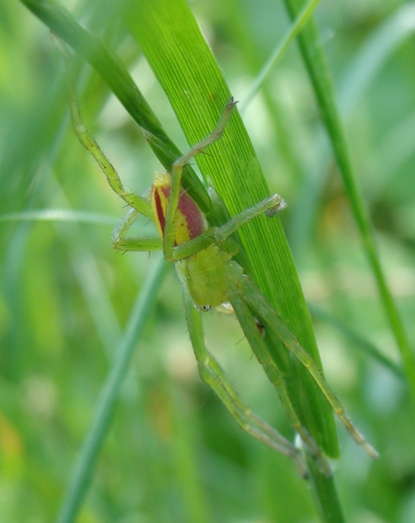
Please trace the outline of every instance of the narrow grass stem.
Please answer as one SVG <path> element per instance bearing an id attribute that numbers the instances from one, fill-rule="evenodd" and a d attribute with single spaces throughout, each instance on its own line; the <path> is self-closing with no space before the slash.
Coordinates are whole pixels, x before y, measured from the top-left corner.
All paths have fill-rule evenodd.
<path id="1" fill-rule="evenodd" d="M 298 35 L 298 41 L 301 53 L 309 74 L 319 105 L 340 171 L 351 206 L 353 214 L 361 236 L 365 252 L 376 282 L 382 303 L 392 332 L 394 336 L 401 355 L 413 403 L 415 407 L 415 361 L 404 326 L 386 279 L 379 257 L 370 220 L 366 210 L 353 166 L 344 130 L 336 104 L 331 77 L 315 23 L 309 23 L 304 32 Z M 296 0 L 284 0 L 292 19 L 296 16 L 298 9 Z"/>
<path id="2" fill-rule="evenodd" d="M 169 265 L 163 260 L 159 259 L 136 301 L 128 322 L 125 333 L 118 347 L 116 359 L 100 394 L 91 428 L 84 442 L 74 469 L 67 492 L 57 519 L 58 523 L 73 523 L 86 496 L 99 454 L 107 434 L 120 390 L 129 367 L 134 350 L 152 312 L 157 296 L 158 290 Z"/>
<path id="3" fill-rule="evenodd" d="M 264 65 L 252 84 L 246 97 L 240 105 L 239 109 L 242 115 L 243 114 L 259 90 L 271 71 L 282 58 L 293 40 L 298 35 L 310 18 L 320 1 L 321 0 L 311 0 L 298 15 L 285 37 L 277 46 Z"/>

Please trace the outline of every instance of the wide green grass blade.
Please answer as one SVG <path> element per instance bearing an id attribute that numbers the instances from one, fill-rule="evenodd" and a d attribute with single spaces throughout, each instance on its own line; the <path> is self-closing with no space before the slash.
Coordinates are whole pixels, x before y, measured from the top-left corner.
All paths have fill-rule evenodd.
<path id="1" fill-rule="evenodd" d="M 132 3 L 127 18 L 129 27 L 141 46 L 145 55 L 169 99 L 190 144 L 197 142 L 213 129 L 223 108 L 231 94 L 226 86 L 222 74 L 191 13 L 184 2 L 171 3 L 166 0 L 146 1 Z M 312 327 L 295 268 L 279 221 L 262 218 L 242 229 L 240 235 L 257 281 L 264 292 L 302 343 L 312 354 L 315 360 L 319 362 Z M 209 155 L 201 155 L 197 160 L 200 169 L 212 179 L 216 189 L 232 215 L 236 214 L 264 198 L 269 194 L 250 141 L 239 117 L 235 114 L 225 132 L 222 140 L 210 148 Z M 308 373 L 301 367 L 295 366 L 296 376 L 287 379 L 291 394 L 302 418 L 312 434 L 329 455 L 337 455 L 337 442 L 333 429 L 332 414 L 310 380 Z M 323 519 L 330 521 L 343 521 L 331 478 L 325 478 L 314 468 L 312 473 L 319 476 L 314 489 Z M 330 496 L 324 497 L 322 492 L 333 492 Z"/>
<path id="2" fill-rule="evenodd" d="M 196 143 L 214 128 L 221 112 L 231 95 L 224 81 L 222 74 L 191 13 L 184 2 L 175 2 L 174 7 L 170 2 L 159 0 L 155 2 L 133 2 L 131 10 L 128 14 L 128 22 L 132 32 L 137 39 L 170 101 L 190 144 Z M 243 227 L 240 235 L 258 283 L 308 350 L 314 352 L 316 348 L 311 324 L 291 255 L 278 219 L 270 220 L 263 218 Z M 250 141 L 239 115 L 235 112 L 221 140 L 209 148 L 209 154 L 199 156 L 196 160 L 202 172 L 207 174 L 232 215 L 246 209 L 269 195 L 268 190 Z M 324 428 L 320 427 L 316 436 L 329 453 L 336 452 L 330 427 L 326 435 L 330 434 L 325 442 Z"/>

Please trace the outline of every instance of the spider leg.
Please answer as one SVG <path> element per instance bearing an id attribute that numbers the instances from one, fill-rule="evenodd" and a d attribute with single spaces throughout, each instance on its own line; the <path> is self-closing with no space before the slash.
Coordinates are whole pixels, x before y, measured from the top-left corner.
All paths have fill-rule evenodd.
<path id="1" fill-rule="evenodd" d="M 249 305 L 255 309 L 267 328 L 273 329 L 276 336 L 280 339 L 283 344 L 298 360 L 308 371 L 328 401 L 332 408 L 356 442 L 373 458 L 377 458 L 379 453 L 369 444 L 347 415 L 342 405 L 337 397 L 331 389 L 314 361 L 286 326 L 283 321 L 253 282 L 244 276 L 244 282 L 245 296 L 249 303 Z"/>
<path id="2" fill-rule="evenodd" d="M 253 437 L 269 446 L 273 449 L 293 459 L 302 477 L 307 476 L 304 460 L 300 450 L 250 410 L 230 384 L 225 373 L 217 361 L 207 349 L 205 344 L 201 314 L 195 307 L 190 295 L 184 292 L 186 315 L 192 344 L 197 361 L 201 378 L 218 396 L 231 415 L 242 429 Z"/>
<path id="3" fill-rule="evenodd" d="M 288 394 L 284 379 L 281 373 L 271 358 L 254 317 L 244 297 L 237 292 L 232 292 L 229 298 L 229 300 L 234 309 L 239 322 L 257 359 L 262 366 L 268 377 L 275 387 L 292 426 L 295 431 L 300 435 L 301 439 L 306 446 L 319 463 L 321 469 L 328 477 L 332 474 L 328 463 L 321 450 L 302 423 L 296 412 L 294 407 Z"/>
<path id="4" fill-rule="evenodd" d="M 165 257 L 170 260 L 174 260 L 174 231 L 174 225 L 176 213 L 179 201 L 183 170 L 184 168 L 191 159 L 215 142 L 221 137 L 234 109 L 236 102 L 231 98 L 224 109 L 216 127 L 209 135 L 196 144 L 185 154 L 179 158 L 173 163 L 171 171 L 172 181 L 166 218 L 163 244 Z"/>
<path id="5" fill-rule="evenodd" d="M 155 251 L 162 250 L 162 241 L 160 237 L 126 237 L 127 232 L 131 227 L 134 222 L 141 213 L 134 208 L 131 208 L 120 222 L 115 228 L 112 235 L 112 239 L 111 239 L 113 248 L 122 251 Z"/>
<path id="6" fill-rule="evenodd" d="M 83 124 L 77 99 L 71 76 L 71 62 L 66 52 L 62 49 L 65 58 L 67 87 L 69 97 L 71 118 L 74 130 L 80 142 L 87 149 L 101 169 L 113 191 L 117 194 L 131 207 L 124 218 L 114 230 L 112 237 L 112 244 L 115 249 L 125 251 L 131 250 L 138 251 L 153 251 L 162 249 L 162 243 L 161 239 L 157 237 L 151 238 L 132 238 L 126 237 L 126 234 L 137 217 L 141 214 L 153 221 L 153 213 L 149 201 L 145 198 L 135 194 L 125 188 L 118 174 L 97 143 Z"/>
<path id="7" fill-rule="evenodd" d="M 82 144 L 90 153 L 101 169 L 113 191 L 117 194 L 129 205 L 145 216 L 152 220 L 153 216 L 150 204 L 146 199 L 133 193 L 124 187 L 118 174 L 97 143 L 83 124 L 71 74 L 71 65 L 70 58 L 65 51 L 64 54 L 66 66 L 66 80 L 70 106 L 71 119 L 75 133 Z"/>

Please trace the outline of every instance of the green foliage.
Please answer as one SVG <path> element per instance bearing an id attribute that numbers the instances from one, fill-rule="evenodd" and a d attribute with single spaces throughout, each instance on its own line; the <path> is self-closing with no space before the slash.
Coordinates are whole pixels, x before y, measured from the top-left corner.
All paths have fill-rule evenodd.
<path id="1" fill-rule="evenodd" d="M 54 520 L 62 504 L 77 454 L 100 411 L 96 405 L 113 364 L 132 355 L 122 345 L 136 298 L 156 260 L 140 254 L 117 255 L 110 247 L 111 223 L 115 225 L 124 211 L 69 127 L 62 61 L 43 26 L 21 3 L 0 5 L 0 177 L 1 285 L 0 304 L 0 431 L 1 473 L 0 520 L 14 523 Z M 293 44 L 244 113 L 244 121 L 271 190 L 282 194 L 289 205 L 282 217 L 307 299 L 325 313 L 316 315 L 316 333 L 327 378 L 360 428 L 381 452 L 380 461 L 372 464 L 340 428 L 341 454 L 335 479 L 346 521 L 410 521 L 415 517 L 412 480 L 415 463 L 413 443 L 413 413 L 399 355 L 369 265 L 326 136 L 311 83 L 297 48 Z M 185 329 L 179 284 L 170 275 L 162 288 L 154 315 L 141 337 L 121 393 L 106 442 L 98 458 L 93 483 L 79 515 L 78 522 L 113 521 L 263 521 L 298 522 L 318 518 L 306 485 L 286 458 L 275 455 L 240 432 L 214 396 L 200 383 Z M 380 260 L 411 340 L 415 337 L 413 322 L 414 172 L 412 48 L 408 39 L 414 26 L 414 8 L 389 0 L 318 6 L 317 19 L 345 124 L 349 153 L 372 222 Z M 125 17 L 126 2 L 78 2 L 72 14 L 122 58 L 157 117 L 147 114 L 153 126 L 161 125 L 182 151 L 188 148 L 176 120 L 192 144 L 211 129 L 229 94 L 199 40 L 194 41 L 201 63 L 166 61 L 166 51 L 175 52 L 164 28 L 166 10 L 153 20 L 147 2 L 137 3 L 136 10 Z M 189 6 L 207 38 L 233 95 L 242 102 L 258 72 L 289 29 L 289 19 L 280 3 L 223 1 L 198 2 Z M 80 59 L 78 89 L 85 121 L 127 185 L 140 194 L 150 185 L 153 171 L 161 168 L 136 125 L 116 101 L 101 78 Z M 298 336 L 313 337 L 282 230 L 274 223 L 269 229 L 260 221 L 260 232 L 248 226 L 241 236 L 254 276 Z M 293 434 L 269 385 L 252 358 L 234 319 L 213 314 L 208 319 L 207 342 L 250 404 L 289 437 Z M 236 177 L 248 170 L 260 172 L 240 120 L 228 138 L 197 161 L 202 173 L 211 179 L 232 214 L 254 204 L 269 193 L 262 178 Z M 176 17 L 169 20 L 174 30 L 190 23 L 182 41 L 197 34 L 197 28 L 177 1 Z M 161 134 L 154 148 L 165 166 L 175 156 L 174 149 Z M 206 91 L 214 84 L 216 98 L 206 101 Z M 333 499 L 323 500 L 317 483 L 315 496 L 328 507 Z M 182 95 L 185 82 L 192 86 L 188 99 Z M 153 233 L 143 221 L 139 232 Z M 295 391 L 299 382 L 293 379 L 288 385 Z M 229 169 L 221 173 L 222 158 Z M 373 346 L 382 356 L 373 358 Z"/>

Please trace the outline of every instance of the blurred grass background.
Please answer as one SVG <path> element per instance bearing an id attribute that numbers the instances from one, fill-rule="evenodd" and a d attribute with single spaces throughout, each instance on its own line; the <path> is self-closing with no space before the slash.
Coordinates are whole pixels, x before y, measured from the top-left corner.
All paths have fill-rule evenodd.
<path id="1" fill-rule="evenodd" d="M 137 295 L 156 260 L 143 253 L 122 255 L 111 250 L 110 231 L 125 211 L 70 129 L 61 60 L 44 26 L 19 4 L 0 4 L 0 230 L 1 252 L 0 336 L 1 361 L 0 396 L 0 522 L 54 522 L 68 483 L 70 472 L 93 417 L 97 398 Z M 356 335 L 375 345 L 389 360 L 400 362 L 368 268 L 335 164 L 326 141 L 307 76 L 294 44 L 243 115 L 272 191 L 281 193 L 290 204 L 282 217 L 307 297 L 316 312 L 315 326 L 327 378 L 358 426 L 381 453 L 381 460 L 371 463 L 340 426 L 342 456 L 335 475 L 347 522 L 406 522 L 415 519 L 415 452 L 412 409 L 403 379 L 369 355 Z M 308 488 L 286 458 L 278 456 L 242 434 L 211 392 L 200 382 L 186 331 L 179 284 L 171 270 L 163 285 L 154 315 L 137 350 L 87 499 L 78 522 L 300 522 L 317 521 Z M 415 4 L 388 0 L 321 3 L 317 15 L 361 186 L 375 227 L 381 258 L 412 342 L 415 334 L 414 312 L 415 178 L 414 46 Z M 243 102 L 251 82 L 290 24 L 282 4 L 268 0 L 244 2 L 214 0 L 189 3 L 223 70 L 234 96 Z M 127 185 L 143 194 L 159 166 L 138 129 L 89 66 L 80 71 L 83 92 L 80 100 L 85 121 Z M 213 313 L 206 318 L 208 343 L 248 402 L 287 435 L 292 434 L 283 413 L 275 414 L 274 392 L 252 359 L 234 318 Z M 186 143 L 165 97 L 136 45 L 116 16 L 115 5 L 63 1 L 79 21 L 105 37 L 125 63 L 171 137 L 185 151 Z M 59 219 L 36 219 L 35 211 L 67 210 Z M 343 323 L 340 330 L 320 311 Z M 141 224 L 148 235 L 152 226 Z"/>

